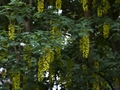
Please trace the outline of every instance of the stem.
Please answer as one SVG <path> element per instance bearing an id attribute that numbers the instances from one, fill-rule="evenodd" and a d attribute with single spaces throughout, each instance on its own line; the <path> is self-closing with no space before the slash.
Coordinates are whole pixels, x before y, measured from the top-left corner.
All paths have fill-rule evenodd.
<path id="1" fill-rule="evenodd" d="M 105 76 L 100 73 L 97 74 L 100 76 L 108 83 L 112 90 L 115 90 L 111 83 Z"/>

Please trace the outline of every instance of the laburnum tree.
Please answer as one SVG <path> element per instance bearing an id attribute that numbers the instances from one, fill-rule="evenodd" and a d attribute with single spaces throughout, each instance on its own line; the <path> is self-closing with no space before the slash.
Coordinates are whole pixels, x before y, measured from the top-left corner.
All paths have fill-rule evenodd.
<path id="1" fill-rule="evenodd" d="M 74 90 L 120 90 L 120 28 L 120 0 L 0 0 L 0 67 L 6 69 L 1 71 L 0 78 L 2 83 L 0 89 L 1 90 L 53 90 L 53 88 L 57 90 Z"/>

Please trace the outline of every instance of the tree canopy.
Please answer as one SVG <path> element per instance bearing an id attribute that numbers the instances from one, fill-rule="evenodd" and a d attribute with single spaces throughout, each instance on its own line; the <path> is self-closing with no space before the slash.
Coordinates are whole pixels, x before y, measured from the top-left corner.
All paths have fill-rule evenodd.
<path id="1" fill-rule="evenodd" d="M 120 0 L 0 0 L 0 67 L 6 69 L 2 71 L 1 70 L 0 79 L 3 83 L 0 88 L 0 90 L 52 90 L 55 85 L 57 90 L 59 86 L 61 90 L 118 90 L 120 87 L 120 25 Z M 5 80 L 9 80 L 9 82 L 5 82 Z"/>

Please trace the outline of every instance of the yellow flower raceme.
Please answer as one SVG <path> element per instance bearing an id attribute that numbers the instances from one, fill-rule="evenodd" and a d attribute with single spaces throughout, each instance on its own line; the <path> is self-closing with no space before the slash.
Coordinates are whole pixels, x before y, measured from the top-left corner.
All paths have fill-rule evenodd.
<path id="1" fill-rule="evenodd" d="M 96 82 L 93 82 L 93 90 L 100 90 L 99 86 L 99 82 L 98 81 L 94 81 Z"/>
<path id="2" fill-rule="evenodd" d="M 58 41 L 59 41 L 60 46 L 55 48 L 55 49 L 57 56 L 58 59 L 61 59 L 61 43 L 62 43 L 60 39 L 61 35 L 62 37 L 62 32 L 59 28 L 55 27 L 52 27 L 50 33 L 51 31 L 51 37 L 57 40 Z M 50 21 L 50 24 L 52 24 L 52 21 Z"/>
<path id="3" fill-rule="evenodd" d="M 84 58 L 88 58 L 89 52 L 90 43 L 89 36 L 84 36 L 86 37 L 82 37 L 80 40 L 80 51 L 81 51 Z"/>
<path id="4" fill-rule="evenodd" d="M 114 2 L 120 4 L 120 0 L 117 0 Z"/>
<path id="5" fill-rule="evenodd" d="M 93 78 L 97 79 L 93 82 L 93 90 L 99 90 L 100 89 L 99 86 L 99 78 L 97 74 L 93 74 Z M 98 70 L 99 68 L 99 62 L 98 61 L 94 61 L 94 68 Z"/>
<path id="6" fill-rule="evenodd" d="M 96 0 L 93 0 L 92 3 L 92 7 L 94 8 L 96 4 Z"/>
<path id="7" fill-rule="evenodd" d="M 54 59 L 54 51 L 53 53 L 52 49 L 47 49 L 49 50 L 44 49 L 44 54 L 40 59 L 39 57 L 38 64 L 38 81 L 42 81 L 44 77 L 44 72 L 48 70 L 49 68 L 50 61 L 51 63 Z"/>
<path id="8" fill-rule="evenodd" d="M 55 48 L 55 49 L 57 56 L 58 59 L 61 59 L 61 49 L 62 48 L 59 47 Z"/>
<path id="9" fill-rule="evenodd" d="M 108 9 L 110 8 L 110 4 L 109 1 L 105 0 L 103 0 L 102 3 L 104 7 L 103 8 L 103 13 L 106 14 L 108 13 Z"/>
<path id="10" fill-rule="evenodd" d="M 82 6 L 83 6 L 83 10 L 86 11 L 88 10 L 88 0 L 81 0 Z"/>
<path id="11" fill-rule="evenodd" d="M 12 74 L 13 89 L 11 90 L 20 90 L 20 71 L 19 71 L 16 73 Z"/>
<path id="12" fill-rule="evenodd" d="M 44 77 L 43 64 L 42 66 L 43 63 L 39 58 L 38 63 L 38 81 L 42 81 Z"/>
<path id="13" fill-rule="evenodd" d="M 100 17 L 103 15 L 107 14 L 108 12 L 109 7 L 110 9 L 110 5 L 109 1 L 105 0 L 100 1 L 102 2 L 102 5 L 98 6 L 97 11 L 97 16 Z"/>
<path id="14" fill-rule="evenodd" d="M 55 27 L 52 27 L 51 32 L 51 37 L 54 38 L 55 31 Z"/>
<path id="15" fill-rule="evenodd" d="M 38 4 L 37 8 L 38 12 L 43 12 L 44 10 L 44 0 L 38 0 Z"/>
<path id="16" fill-rule="evenodd" d="M 30 54 L 28 53 L 29 54 L 24 54 L 24 58 L 23 56 L 24 60 L 28 61 L 27 62 L 29 67 L 32 67 L 32 64 Z"/>
<path id="17" fill-rule="evenodd" d="M 109 36 L 110 28 L 110 24 L 104 23 L 103 28 L 103 34 L 104 38 L 108 38 Z"/>
<path id="18" fill-rule="evenodd" d="M 60 0 L 56 0 L 56 9 L 61 9 L 62 1 Z"/>
<path id="19" fill-rule="evenodd" d="M 9 29 L 8 33 L 9 39 L 14 40 L 14 35 L 15 29 L 13 24 L 11 22 L 8 27 L 8 31 Z"/>
<path id="20" fill-rule="evenodd" d="M 101 6 L 100 5 L 97 9 L 97 16 L 100 17 L 103 15 L 103 11 Z"/>
<path id="21" fill-rule="evenodd" d="M 32 57 L 31 52 L 32 54 L 31 49 L 33 47 L 26 44 L 24 47 L 23 51 L 25 52 L 23 58 L 23 59 L 27 61 L 29 68 L 32 67 L 32 61 L 31 63 Z"/>

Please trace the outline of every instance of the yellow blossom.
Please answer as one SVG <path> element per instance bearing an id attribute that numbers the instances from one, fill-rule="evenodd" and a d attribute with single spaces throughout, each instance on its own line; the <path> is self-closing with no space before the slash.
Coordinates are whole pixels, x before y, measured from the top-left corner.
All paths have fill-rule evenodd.
<path id="1" fill-rule="evenodd" d="M 109 37 L 110 25 L 111 24 L 104 23 L 103 28 L 103 34 L 104 38 L 108 38 Z"/>
<path id="2" fill-rule="evenodd" d="M 11 22 L 8 27 L 8 31 L 9 29 L 8 33 L 9 39 L 14 40 L 14 35 L 15 29 L 13 24 Z"/>
<path id="3" fill-rule="evenodd" d="M 11 90 L 20 90 L 20 71 L 19 71 L 16 73 L 12 74 L 13 89 Z"/>
<path id="4" fill-rule="evenodd" d="M 52 49 L 48 49 L 44 48 L 44 55 L 40 57 L 42 58 L 39 58 L 38 63 L 38 81 L 42 81 L 44 77 L 44 72 L 48 70 L 49 70 L 50 66 L 49 68 L 49 64 L 54 60 L 54 51 L 53 53 Z"/>
<path id="5" fill-rule="evenodd" d="M 84 11 L 87 11 L 88 9 L 88 0 L 81 0 L 82 6 Z"/>
<path id="6" fill-rule="evenodd" d="M 108 12 L 109 7 L 110 9 L 110 5 L 109 1 L 105 0 L 100 1 L 103 3 L 99 6 L 98 5 L 97 12 L 97 16 L 100 17 L 103 15 L 107 14 Z"/>
<path id="7" fill-rule="evenodd" d="M 80 40 L 80 51 L 81 51 L 84 58 L 88 58 L 89 50 L 89 45 L 90 43 L 89 36 L 84 36 L 86 37 L 82 37 Z"/>
<path id="8" fill-rule="evenodd" d="M 38 0 L 38 4 L 37 8 L 38 12 L 43 12 L 44 10 L 44 0 Z"/>
<path id="9" fill-rule="evenodd" d="M 117 0 L 114 2 L 120 4 L 120 0 Z"/>
<path id="10" fill-rule="evenodd" d="M 96 0 L 93 0 L 92 3 L 92 7 L 94 8 L 96 4 Z"/>
<path id="11" fill-rule="evenodd" d="M 56 0 L 56 9 L 61 9 L 62 1 L 60 0 Z"/>

